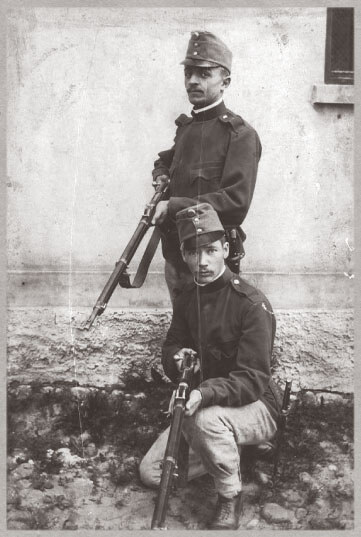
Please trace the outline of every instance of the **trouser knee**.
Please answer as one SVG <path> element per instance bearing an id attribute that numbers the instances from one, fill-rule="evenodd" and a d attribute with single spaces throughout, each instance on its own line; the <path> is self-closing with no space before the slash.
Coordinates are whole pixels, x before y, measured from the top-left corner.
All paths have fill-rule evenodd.
<path id="1" fill-rule="evenodd" d="M 214 407 L 209 407 L 211 408 L 201 409 L 192 416 L 184 420 L 183 428 L 186 436 L 192 448 L 196 450 L 208 440 L 209 436 L 213 436 L 213 433 L 222 429 L 222 425 L 215 414 Z"/>
<path id="2" fill-rule="evenodd" d="M 141 482 L 147 487 L 152 488 L 158 488 L 160 481 L 160 467 L 157 472 L 157 468 L 152 464 L 148 462 L 145 456 L 139 466 L 139 474 Z"/>

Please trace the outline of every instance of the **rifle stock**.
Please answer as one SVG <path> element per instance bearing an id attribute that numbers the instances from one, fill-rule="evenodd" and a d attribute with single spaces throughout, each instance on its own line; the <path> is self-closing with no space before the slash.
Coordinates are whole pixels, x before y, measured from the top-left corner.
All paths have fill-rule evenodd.
<path id="1" fill-rule="evenodd" d="M 277 446 L 275 455 L 273 472 L 273 476 L 274 480 L 277 476 L 278 467 L 283 441 L 287 418 L 289 414 L 290 410 L 290 400 L 292 384 L 292 380 L 287 380 L 285 387 L 280 415 L 279 417 Z"/>
<path id="2" fill-rule="evenodd" d="M 147 231 L 151 225 L 151 222 L 154 215 L 157 204 L 166 197 L 169 183 L 169 178 L 160 180 L 155 185 L 155 193 L 147 205 L 134 233 L 118 261 L 112 273 L 98 298 L 90 316 L 80 329 L 89 330 L 97 317 L 103 313 L 114 291 L 118 284 L 124 287 L 140 287 L 144 280 L 147 268 L 145 270 L 144 279 L 140 278 L 141 282 L 137 285 L 131 285 L 129 281 L 129 275 L 126 270 Z M 145 263 L 148 267 L 151 258 Z"/>
<path id="3" fill-rule="evenodd" d="M 187 354 L 185 361 L 185 365 L 175 393 L 174 405 L 173 409 L 172 420 L 163 462 L 161 480 L 151 525 L 151 529 L 166 529 L 164 524 L 165 520 L 169 497 L 171 490 L 173 479 L 176 475 L 179 447 L 181 439 L 182 426 L 185 410 L 186 403 L 189 397 L 196 359 L 195 355 Z"/>

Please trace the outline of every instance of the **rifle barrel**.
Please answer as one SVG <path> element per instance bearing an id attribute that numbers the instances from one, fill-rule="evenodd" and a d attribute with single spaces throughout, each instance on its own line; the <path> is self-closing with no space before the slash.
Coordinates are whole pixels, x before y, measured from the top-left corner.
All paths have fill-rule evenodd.
<path id="1" fill-rule="evenodd" d="M 183 420 L 185 409 L 185 400 L 184 404 L 175 406 L 164 459 L 161 479 L 159 491 L 154 511 L 151 525 L 151 529 L 165 529 L 164 525 L 168 503 L 170 493 L 175 469 L 178 456 L 178 451 Z"/>
<path id="2" fill-rule="evenodd" d="M 151 529 L 166 529 L 164 525 L 170 492 L 174 475 L 174 471 L 177 465 L 178 455 L 182 429 L 182 425 L 185 412 L 185 408 L 188 398 L 196 361 L 195 357 L 189 354 L 185 359 L 185 366 L 182 372 L 182 375 L 177 387 L 171 425 L 163 461 L 163 466 L 159 490 L 151 524 Z"/>
<path id="3" fill-rule="evenodd" d="M 164 180 L 159 183 L 153 196 L 150 202 L 146 207 L 134 233 L 116 264 L 116 265 L 97 300 L 90 316 L 81 328 L 84 330 L 89 330 L 97 317 L 103 313 L 113 293 L 119 282 L 120 277 L 126 270 L 141 242 L 149 228 L 157 205 L 165 196 L 167 192 L 169 182 Z"/>

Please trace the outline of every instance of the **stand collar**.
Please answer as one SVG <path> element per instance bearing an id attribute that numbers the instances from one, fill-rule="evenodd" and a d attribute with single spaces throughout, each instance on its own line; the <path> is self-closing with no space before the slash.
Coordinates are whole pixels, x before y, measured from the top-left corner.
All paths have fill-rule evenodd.
<path id="1" fill-rule="evenodd" d="M 230 269 L 226 266 L 226 268 L 222 275 L 217 278 L 217 279 L 206 285 L 202 286 L 197 286 L 197 288 L 201 294 L 210 293 L 217 291 L 225 287 L 232 278 L 234 274 L 232 273 Z"/>
<path id="2" fill-rule="evenodd" d="M 192 109 L 192 115 L 194 119 L 195 122 L 200 122 L 207 121 L 213 119 L 226 112 L 226 108 L 224 103 L 222 100 L 219 104 L 205 110 L 196 112 Z"/>

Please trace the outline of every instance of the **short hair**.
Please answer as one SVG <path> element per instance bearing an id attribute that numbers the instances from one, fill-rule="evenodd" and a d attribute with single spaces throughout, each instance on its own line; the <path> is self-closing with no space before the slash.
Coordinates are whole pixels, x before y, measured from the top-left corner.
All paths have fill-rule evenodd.
<path id="1" fill-rule="evenodd" d="M 216 242 L 220 241 L 223 247 L 226 242 L 228 242 L 225 234 L 224 233 L 221 237 L 209 243 L 208 245 L 214 243 L 212 242 Z M 183 255 L 185 251 L 189 251 L 191 249 L 189 248 L 185 248 L 185 243 L 186 245 L 187 241 L 181 242 L 180 249 Z M 205 246 L 207 246 L 206 244 Z"/>
<path id="2" fill-rule="evenodd" d="M 231 75 L 230 71 L 226 68 L 222 66 L 220 66 L 221 73 L 225 78 L 230 76 Z"/>
<path id="3" fill-rule="evenodd" d="M 200 68 L 209 69 L 219 69 L 222 76 L 225 77 L 225 78 L 230 76 L 231 75 L 230 71 L 226 68 L 220 65 L 217 65 L 215 62 L 214 66 L 205 67 L 201 66 L 199 66 Z M 192 67 L 199 67 L 196 65 L 186 65 L 184 66 L 184 70 L 185 72 L 187 68 Z"/>

